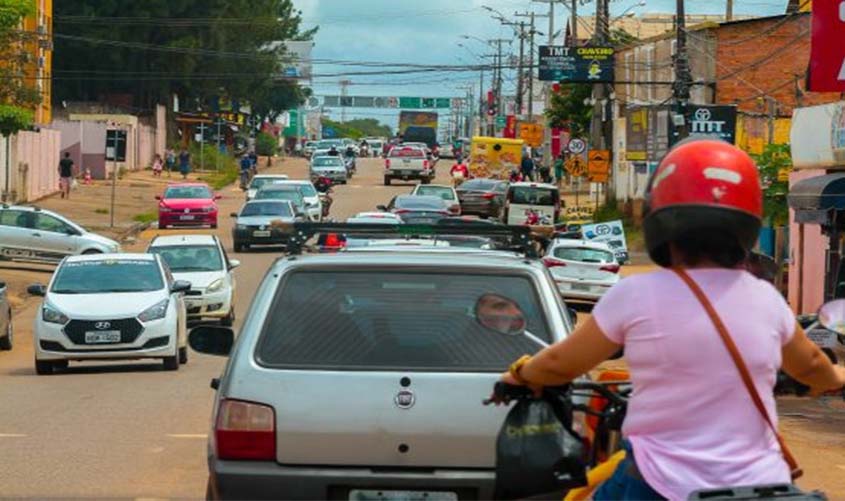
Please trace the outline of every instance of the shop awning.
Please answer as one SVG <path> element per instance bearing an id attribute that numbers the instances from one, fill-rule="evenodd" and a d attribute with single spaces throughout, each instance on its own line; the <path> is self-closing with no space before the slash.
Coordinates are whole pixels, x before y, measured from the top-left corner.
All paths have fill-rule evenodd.
<path id="1" fill-rule="evenodd" d="M 795 210 L 796 222 L 803 223 L 830 224 L 830 210 L 845 211 L 845 173 L 838 173 L 819 176 L 803 180 L 792 186 L 788 195 L 789 207 Z"/>

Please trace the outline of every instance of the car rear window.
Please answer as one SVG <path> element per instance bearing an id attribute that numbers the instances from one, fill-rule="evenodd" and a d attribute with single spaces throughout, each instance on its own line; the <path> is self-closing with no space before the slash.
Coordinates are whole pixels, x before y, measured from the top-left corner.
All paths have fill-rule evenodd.
<path id="1" fill-rule="evenodd" d="M 410 147 L 404 147 L 400 148 L 396 148 L 392 149 L 390 153 L 390 157 L 403 158 L 425 158 L 425 153 L 421 149 Z"/>
<path id="2" fill-rule="evenodd" d="M 339 166 L 343 165 L 342 160 L 338 157 L 319 157 L 313 160 L 312 166 L 317 167 L 330 167 Z"/>
<path id="3" fill-rule="evenodd" d="M 453 189 L 448 187 L 428 186 L 419 186 L 414 195 L 425 196 L 435 196 L 447 201 L 452 201 L 456 199 Z"/>
<path id="4" fill-rule="evenodd" d="M 445 202 L 441 199 L 437 197 L 419 195 L 421 196 L 412 195 L 403 197 L 397 198 L 395 205 L 397 208 L 414 209 L 423 209 L 442 210 L 445 206 Z"/>
<path id="5" fill-rule="evenodd" d="M 492 190 L 495 186 L 497 182 L 490 180 L 479 179 L 475 180 L 470 180 L 465 182 L 461 185 L 461 189 L 467 191 L 471 190 L 486 191 Z"/>
<path id="6" fill-rule="evenodd" d="M 610 252 L 599 249 L 585 248 L 558 247 L 553 252 L 554 256 L 559 259 L 591 263 L 610 263 L 615 261 L 614 255 Z"/>
<path id="7" fill-rule="evenodd" d="M 485 275 L 456 272 L 444 273 L 416 273 L 400 271 L 303 271 L 292 272 L 282 283 L 277 291 L 256 349 L 255 358 L 262 365 L 275 368 L 367 370 L 467 371 L 498 372 L 523 354 L 536 352 L 541 346 L 523 334 L 509 335 L 489 330 L 475 321 L 475 304 L 485 294 L 499 294 L 517 302 L 527 320 L 527 331 L 548 344 L 552 341 L 546 315 L 531 279 L 524 276 Z"/>
<path id="8" fill-rule="evenodd" d="M 559 199 L 559 194 L 556 190 L 550 189 L 525 186 L 512 186 L 509 196 L 510 201 L 514 204 L 535 205 L 556 205 Z"/>

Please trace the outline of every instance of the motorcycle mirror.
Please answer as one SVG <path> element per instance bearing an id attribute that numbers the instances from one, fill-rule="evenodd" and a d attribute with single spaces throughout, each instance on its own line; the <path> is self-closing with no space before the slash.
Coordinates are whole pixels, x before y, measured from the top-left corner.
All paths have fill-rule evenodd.
<path id="1" fill-rule="evenodd" d="M 818 311 L 818 321 L 821 326 L 838 334 L 845 335 L 845 299 L 837 299 L 824 304 Z"/>

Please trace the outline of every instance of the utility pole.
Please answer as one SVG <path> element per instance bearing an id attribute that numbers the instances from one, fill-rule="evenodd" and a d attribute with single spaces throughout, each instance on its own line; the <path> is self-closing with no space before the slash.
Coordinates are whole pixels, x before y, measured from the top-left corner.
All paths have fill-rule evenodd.
<path id="1" fill-rule="evenodd" d="M 533 107 L 534 85 L 534 81 L 533 77 L 534 73 L 534 47 L 535 25 L 535 14 L 531 11 L 530 20 L 531 28 L 530 32 L 529 57 L 528 89 L 528 113 L 529 121 L 533 121 Z"/>
<path id="2" fill-rule="evenodd" d="M 519 52 L 518 77 L 517 84 L 517 95 L 516 99 L 517 115 L 521 115 L 523 111 L 523 105 L 524 87 L 523 83 L 524 75 L 524 64 L 525 26 L 525 22 L 519 22 L 519 37 L 520 41 Z"/>
<path id="3" fill-rule="evenodd" d="M 483 68 L 480 72 L 480 76 L 479 109 L 479 123 L 478 121 L 479 126 L 478 130 L 479 135 L 485 135 L 485 130 L 484 126 L 487 120 L 486 113 L 486 105 L 485 97 L 486 95 L 484 87 L 484 72 Z"/>
<path id="4" fill-rule="evenodd" d="M 577 46 L 578 34 L 578 25 L 577 8 L 578 0 L 571 0 L 571 38 L 570 43 L 572 47 Z"/>
<path id="5" fill-rule="evenodd" d="M 677 123 L 683 123 L 679 126 L 678 140 L 682 140 L 689 136 L 689 130 L 687 116 L 687 107 L 690 97 L 691 74 L 690 73 L 686 42 L 685 9 L 685 0 L 676 0 L 676 42 L 677 48 L 674 62 L 675 72 L 675 80 L 673 88 L 673 96 L 675 100 L 676 108 L 676 114 L 679 115 Z"/>
<path id="6" fill-rule="evenodd" d="M 504 102 L 502 90 L 503 88 L 503 62 L 502 45 L 503 39 L 496 39 L 497 47 L 497 69 L 496 92 L 495 94 L 497 106 L 497 115 L 501 114 L 504 108 Z"/>
<path id="7" fill-rule="evenodd" d="M 339 103 L 341 107 L 341 121 L 342 123 L 346 122 L 346 99 L 348 96 L 348 87 L 353 83 L 349 80 L 340 80 L 341 90 L 341 102 Z"/>
<path id="8" fill-rule="evenodd" d="M 733 18 L 733 0 L 727 0 L 726 3 L 726 21 L 731 21 Z"/>

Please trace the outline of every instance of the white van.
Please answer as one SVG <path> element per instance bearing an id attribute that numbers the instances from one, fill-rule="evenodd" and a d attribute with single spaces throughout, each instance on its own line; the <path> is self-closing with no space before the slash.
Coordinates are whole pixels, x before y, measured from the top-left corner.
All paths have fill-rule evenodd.
<path id="1" fill-rule="evenodd" d="M 504 222 L 509 225 L 523 225 L 529 222 L 529 218 L 532 212 L 537 214 L 539 221 L 538 225 L 554 225 L 560 214 L 562 204 L 558 188 L 550 184 L 527 182 L 517 182 L 509 185 L 503 215 Z"/>

